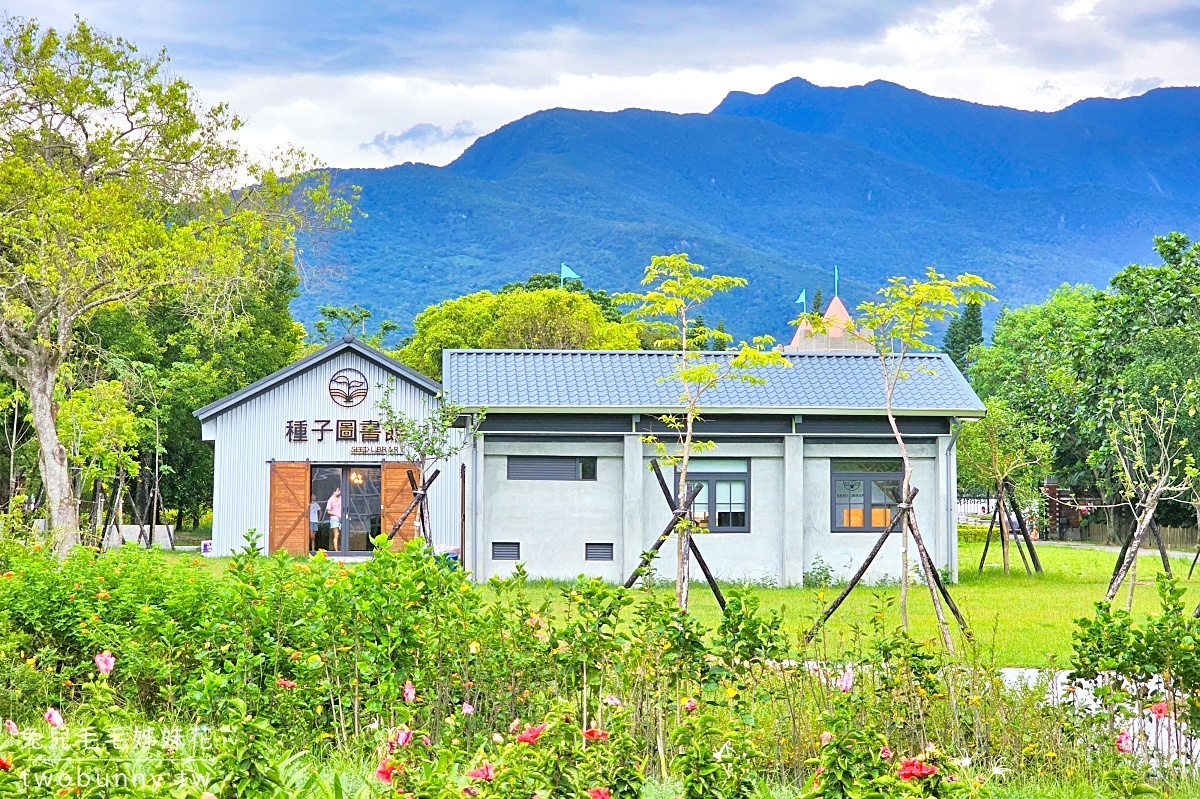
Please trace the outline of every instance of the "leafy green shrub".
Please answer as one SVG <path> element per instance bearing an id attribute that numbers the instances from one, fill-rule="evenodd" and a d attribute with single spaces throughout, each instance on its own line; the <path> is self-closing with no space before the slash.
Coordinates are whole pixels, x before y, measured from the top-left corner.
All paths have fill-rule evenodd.
<path id="1" fill-rule="evenodd" d="M 988 525 L 980 525 L 958 524 L 957 529 L 958 543 L 977 543 L 981 544 L 985 542 L 988 530 Z"/>

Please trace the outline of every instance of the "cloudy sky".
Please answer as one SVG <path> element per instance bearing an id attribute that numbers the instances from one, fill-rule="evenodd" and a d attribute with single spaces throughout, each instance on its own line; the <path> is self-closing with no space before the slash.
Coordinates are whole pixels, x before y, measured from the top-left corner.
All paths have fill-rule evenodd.
<path id="1" fill-rule="evenodd" d="M 681 112 L 709 112 L 730 89 L 757 92 L 798 75 L 821 85 L 846 86 L 882 78 L 933 94 L 1035 110 L 1054 110 L 1087 96 L 1128 96 L 1157 86 L 1200 84 L 1200 0 L 824 0 L 820 2 L 644 0 L 444 0 L 438 3 L 343 0 L 7 0 L 6 12 L 67 26 L 77 14 L 151 52 L 166 46 L 177 72 L 195 84 L 208 102 L 227 101 L 248 121 L 244 142 L 262 151 L 284 143 L 298 144 L 334 166 L 383 166 L 408 161 L 447 164 L 477 137 L 531 112 L 556 106 L 600 110 L 640 107 Z"/>

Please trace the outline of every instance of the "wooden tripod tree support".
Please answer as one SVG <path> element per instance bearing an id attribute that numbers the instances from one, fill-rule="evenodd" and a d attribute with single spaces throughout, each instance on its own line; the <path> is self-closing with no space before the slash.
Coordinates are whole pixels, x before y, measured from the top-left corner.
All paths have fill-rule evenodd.
<path id="1" fill-rule="evenodd" d="M 435 469 L 427 479 L 418 487 L 413 470 L 407 470 L 407 477 L 413 492 L 413 498 L 399 519 L 388 533 L 388 540 L 392 541 L 414 510 L 421 508 L 422 536 L 428 541 L 428 531 L 426 527 L 428 516 L 426 501 L 429 488 L 440 474 L 440 470 Z"/>
<path id="2" fill-rule="evenodd" d="M 671 521 L 652 547 L 650 553 L 657 552 L 676 530 L 676 526 L 687 514 L 700 490 L 700 486 L 689 486 L 682 506 L 677 506 L 674 495 L 662 472 L 657 459 L 650 463 L 672 514 Z M 689 536 L 689 550 L 699 565 L 714 596 L 722 611 L 726 609 L 726 600 L 709 567 L 702 555 L 693 537 Z M 624 583 L 625 588 L 631 588 L 649 564 L 651 559 L 645 555 L 639 565 Z"/>
<path id="3" fill-rule="evenodd" d="M 942 608 L 942 599 L 947 604 L 967 639 L 972 639 L 969 625 L 951 596 L 925 545 L 915 518 L 912 504 L 919 490 L 911 486 L 905 501 L 898 506 L 898 513 L 877 541 L 853 577 L 838 596 L 814 623 L 804 637 L 805 644 L 810 643 L 822 627 L 832 616 L 862 579 L 892 533 L 898 529 L 903 530 L 907 527 L 917 546 L 921 566 L 925 573 L 927 583 L 944 642 L 952 654 L 954 649 Z"/>
<path id="4" fill-rule="evenodd" d="M 1009 484 L 1004 492 L 998 493 L 996 506 L 994 508 L 978 570 L 981 575 L 984 570 L 993 530 L 999 525 L 1001 536 L 1011 535 L 1012 527 L 1007 523 L 1009 508 L 1017 522 L 1016 531 L 1020 537 L 1012 539 L 1025 567 L 1027 574 L 1044 573 L 1024 517 L 1015 496 L 1013 486 Z M 1023 540 L 1024 550 L 1021 546 Z"/>
<path id="5" fill-rule="evenodd" d="M 1123 581 L 1140 549 L 1146 530 L 1141 530 L 1139 535 L 1139 523 L 1135 513 L 1135 518 L 1131 526 L 1130 531 L 1123 544 L 1114 567 L 1108 593 L 1115 596 L 1115 592 Z M 1156 522 L 1151 518 L 1147 527 L 1149 531 L 1155 540 L 1164 571 L 1168 576 L 1173 578 L 1173 572 L 1163 538 Z M 1200 607 L 1198 607 L 1196 617 L 1200 619 Z M 1193 560 L 1192 569 L 1194 570 L 1197 561 Z M 1189 569 L 1189 580 L 1192 573 Z M 1134 550 L 1131 556 L 1130 548 Z"/>

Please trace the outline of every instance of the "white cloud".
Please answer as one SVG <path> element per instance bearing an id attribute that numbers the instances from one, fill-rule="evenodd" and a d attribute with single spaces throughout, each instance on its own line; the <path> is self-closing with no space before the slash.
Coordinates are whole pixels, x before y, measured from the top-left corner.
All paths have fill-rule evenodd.
<path id="1" fill-rule="evenodd" d="M 475 137 L 534 111 L 558 106 L 601 111 L 638 107 L 678 112 L 708 112 L 731 90 L 758 92 L 796 75 L 822 85 L 847 86 L 881 78 L 932 94 L 1033 110 L 1055 110 L 1087 96 L 1128 96 L 1158 85 L 1187 85 L 1200 76 L 1200 52 L 1190 0 L 924 0 L 891 5 L 873 0 L 797 4 L 749 3 L 744 7 L 701 0 L 684 9 L 649 0 L 621 4 L 622 14 L 600 16 L 585 3 L 532 3 L 527 19 L 500 13 L 509 6 L 484 7 L 483 22 L 473 29 L 448 7 L 430 6 L 431 26 L 410 42 L 395 24 L 399 6 L 380 7 L 393 26 L 351 35 L 345 45 L 419 54 L 411 60 L 353 71 L 330 67 L 329 53 L 369 7 L 340 18 L 326 38 L 313 31 L 311 67 L 295 68 L 292 59 L 310 40 L 293 37 L 269 45 L 289 58 L 250 58 L 234 67 L 227 60 L 248 34 L 261 30 L 238 16 L 237 4 L 218 3 L 213 22 L 203 23 L 179 0 L 111 2 L 104 0 L 11 0 L 17 8 L 62 19 L 75 10 L 97 19 L 110 31 L 144 38 L 146 51 L 165 41 L 184 56 L 178 69 L 197 84 L 208 102 L 227 101 L 248 121 L 243 142 L 262 152 L 293 142 L 336 166 L 384 166 L 410 159 L 443 165 L 457 156 Z M 438 42 L 440 56 L 423 61 L 418 57 L 430 40 Z"/>

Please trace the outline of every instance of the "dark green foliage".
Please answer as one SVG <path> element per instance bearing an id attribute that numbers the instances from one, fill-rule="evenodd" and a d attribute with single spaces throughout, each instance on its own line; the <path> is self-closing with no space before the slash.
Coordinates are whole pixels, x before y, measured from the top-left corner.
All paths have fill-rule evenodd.
<path id="1" fill-rule="evenodd" d="M 617 291 L 634 289 L 651 254 L 686 252 L 715 272 L 747 276 L 751 286 L 737 297 L 716 299 L 706 313 L 723 319 L 737 338 L 761 333 L 787 338 L 799 288 L 829 283 L 831 264 L 841 264 L 841 296 L 851 308 L 895 274 L 919 274 L 931 263 L 944 273 L 977 272 L 997 284 L 1001 295 L 1016 303 L 1038 300 L 1046 289 L 1067 279 L 1104 283 L 1122 264 L 1148 258 L 1152 233 L 1193 224 L 1197 213 L 1187 202 L 1088 181 L 1002 190 L 882 153 L 871 145 L 785 128 L 766 120 L 722 115 L 681 115 L 635 110 L 600 113 L 560 110 L 536 113 L 485 136 L 447 168 L 410 164 L 380 170 L 346 170 L 338 179 L 362 187 L 360 207 L 368 216 L 332 239 L 326 258 L 346 267 L 338 286 L 313 286 L 295 306 L 299 319 L 315 319 L 317 306 L 353 297 L 382 316 L 407 323 L 424 307 L 444 299 L 525 279 L 531 270 L 548 273 L 566 260 L 591 283 Z"/>
<path id="2" fill-rule="evenodd" d="M 388 339 L 400 330 L 401 326 L 392 320 L 384 319 L 374 332 L 368 332 L 367 323 L 373 316 L 372 312 L 355 303 L 350 308 L 335 306 L 323 305 L 318 310 L 320 318 L 313 323 L 314 332 L 313 341 L 318 344 L 326 345 L 346 335 L 355 336 L 370 346 L 386 350 Z"/>
<path id="3" fill-rule="evenodd" d="M 943 349 L 964 374 L 969 374 L 972 358 L 971 349 L 983 343 L 983 329 L 982 306 L 975 304 L 968 304 L 962 314 L 950 321 L 943 339 Z"/>
<path id="4" fill-rule="evenodd" d="M 500 289 L 500 293 L 517 290 L 535 291 L 542 289 L 562 288 L 568 291 L 582 293 L 588 297 L 600 307 L 604 321 L 615 322 L 620 321 L 623 315 L 621 310 L 614 302 L 609 292 L 603 289 L 586 288 L 582 280 L 572 279 L 562 280 L 559 275 L 551 273 L 532 274 L 524 283 L 519 281 L 506 284 Z"/>

